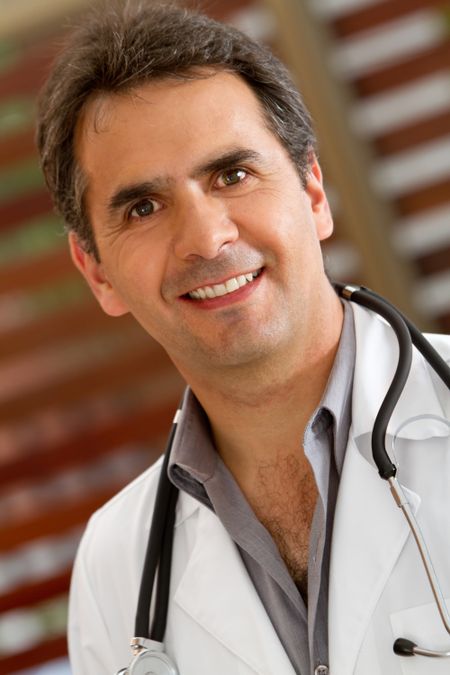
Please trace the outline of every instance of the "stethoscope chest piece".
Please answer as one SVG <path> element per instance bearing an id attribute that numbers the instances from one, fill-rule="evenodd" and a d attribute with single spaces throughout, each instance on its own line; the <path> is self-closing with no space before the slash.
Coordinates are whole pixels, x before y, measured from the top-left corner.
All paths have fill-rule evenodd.
<path id="1" fill-rule="evenodd" d="M 163 650 L 163 643 L 158 641 L 146 638 L 138 638 L 134 637 L 131 642 L 131 646 L 134 656 L 128 667 L 117 672 L 116 675 L 179 675 L 176 667 L 172 661 Z"/>
<path id="2" fill-rule="evenodd" d="M 128 675 L 178 675 L 178 671 L 171 660 L 165 653 L 157 651 L 143 649 L 140 653 L 135 656 L 129 666 L 127 672 Z"/>

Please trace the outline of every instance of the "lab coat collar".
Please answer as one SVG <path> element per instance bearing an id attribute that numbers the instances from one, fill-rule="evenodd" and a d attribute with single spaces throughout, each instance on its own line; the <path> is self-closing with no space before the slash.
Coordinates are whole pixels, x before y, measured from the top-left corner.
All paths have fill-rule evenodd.
<path id="1" fill-rule="evenodd" d="M 205 642 L 209 638 L 220 643 L 243 662 L 239 673 L 246 673 L 245 664 L 249 673 L 263 675 L 294 675 L 294 671 L 254 587 L 236 548 L 215 514 L 205 507 L 199 506 L 196 541 L 184 573 L 174 594 L 174 602 L 205 630 Z"/>
<path id="2" fill-rule="evenodd" d="M 392 329 L 382 318 L 353 302 L 356 342 L 356 354 L 352 408 L 352 433 L 355 438 L 371 432 L 375 418 L 390 384 L 398 362 L 398 341 Z M 448 411 L 444 410 L 445 402 L 444 394 L 440 400 L 437 392 L 441 384 L 430 372 L 419 353 L 414 347 L 412 369 L 402 395 L 395 408 L 387 429 L 387 435 L 413 440 L 419 440 L 436 436 L 447 436 L 450 430 L 441 422 L 435 419 L 437 415 L 447 419 Z M 421 418 L 420 423 L 407 424 L 408 420 Z"/>
<path id="3" fill-rule="evenodd" d="M 179 491 L 177 502 L 175 518 L 175 529 L 182 525 L 188 519 L 200 508 L 200 504 L 197 500 L 186 493 L 182 491 Z"/>

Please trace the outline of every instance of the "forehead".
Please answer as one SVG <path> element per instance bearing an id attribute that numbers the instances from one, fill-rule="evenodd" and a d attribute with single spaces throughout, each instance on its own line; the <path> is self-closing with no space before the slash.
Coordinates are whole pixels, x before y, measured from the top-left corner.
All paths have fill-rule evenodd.
<path id="1" fill-rule="evenodd" d="M 187 104 L 191 101 L 199 106 L 206 103 L 213 105 L 215 99 L 220 98 L 229 99 L 230 106 L 237 100 L 261 118 L 263 114 L 262 108 L 257 97 L 251 88 L 238 74 L 221 70 L 215 71 L 200 69 L 179 78 L 174 77 L 157 79 L 142 83 L 135 87 L 117 92 L 96 92 L 89 97 L 83 108 L 78 127 L 91 126 L 97 131 L 105 130 L 107 121 L 122 106 L 132 105 L 138 110 L 140 105 L 150 104 L 156 108 L 161 105 L 166 107 L 167 116 L 163 119 L 166 123 L 170 123 L 172 109 L 170 103 L 184 99 Z"/>
<path id="2" fill-rule="evenodd" d="M 83 110 L 76 129 L 75 144 L 77 158 L 85 169 L 89 169 L 91 151 L 96 150 L 103 144 L 114 146 L 118 153 L 129 150 L 134 142 L 134 151 L 138 142 L 152 145 L 155 152 L 156 145 L 165 146 L 167 151 L 175 145 L 179 153 L 183 151 L 192 152 L 192 146 L 200 146 L 206 142 L 226 143 L 229 136 L 248 138 L 262 131 L 269 132 L 261 105 L 251 88 L 236 74 L 221 71 L 191 80 L 162 80 L 144 84 L 130 91 L 116 94 L 100 93 L 90 98 Z"/>

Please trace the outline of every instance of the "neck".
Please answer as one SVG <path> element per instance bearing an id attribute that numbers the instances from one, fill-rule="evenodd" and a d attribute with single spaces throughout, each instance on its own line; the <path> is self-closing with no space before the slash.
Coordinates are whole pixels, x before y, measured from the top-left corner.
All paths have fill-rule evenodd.
<path id="1" fill-rule="evenodd" d="M 341 303 L 334 294 L 323 322 L 315 320 L 315 330 L 309 330 L 307 338 L 302 340 L 258 363 L 218 372 L 209 371 L 207 377 L 185 377 L 208 415 L 217 448 L 225 463 L 241 484 L 250 481 L 260 465 L 281 461 L 301 449 L 303 434 L 307 423 L 322 398 L 336 354 L 342 327 L 343 313 Z"/>

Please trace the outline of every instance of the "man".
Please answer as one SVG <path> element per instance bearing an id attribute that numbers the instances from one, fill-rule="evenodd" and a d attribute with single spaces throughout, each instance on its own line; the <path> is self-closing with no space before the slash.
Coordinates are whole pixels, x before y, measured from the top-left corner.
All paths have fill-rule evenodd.
<path id="1" fill-rule="evenodd" d="M 167 473 L 179 489 L 165 649 L 182 675 L 277 674 L 377 674 L 445 672 L 425 662 L 415 671 L 391 650 L 394 639 L 406 631 L 431 631 L 431 639 L 441 641 L 443 630 L 434 616 L 422 622 L 432 598 L 406 525 L 370 457 L 370 431 L 397 361 L 397 342 L 389 327 L 373 313 L 339 301 L 324 271 L 319 243 L 332 233 L 332 221 L 315 152 L 310 119 L 284 68 L 271 54 L 236 31 L 180 9 L 155 7 L 149 3 L 90 17 L 61 55 L 40 101 L 38 138 L 46 180 L 68 225 L 71 255 L 105 312 L 115 317 L 128 311 L 161 343 L 188 384 Z M 72 583 L 69 637 L 74 674 L 110 674 L 127 663 L 145 551 L 160 470 L 160 461 L 93 517 L 81 544 Z M 395 447 L 399 456 L 407 455 L 404 485 L 427 495 L 422 519 L 433 536 L 434 554 L 448 595 L 450 554 L 444 543 L 450 515 L 443 503 L 449 471 L 435 471 L 433 492 L 424 445 L 434 444 L 433 467 L 449 467 L 448 433 L 425 420 L 418 432 L 407 425 Z M 415 354 L 414 373 L 390 426 L 391 433 L 417 414 L 442 415 L 446 399 L 443 385 Z"/>

